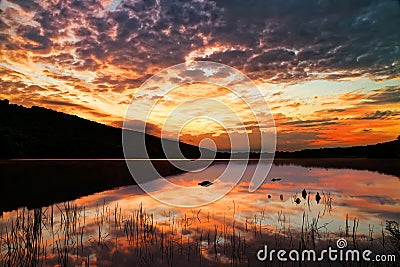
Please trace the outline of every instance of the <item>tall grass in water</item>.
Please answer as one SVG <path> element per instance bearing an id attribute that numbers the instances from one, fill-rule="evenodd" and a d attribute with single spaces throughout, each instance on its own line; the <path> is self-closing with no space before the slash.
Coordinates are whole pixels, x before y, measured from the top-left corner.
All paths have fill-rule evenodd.
<path id="1" fill-rule="evenodd" d="M 26 209 L 17 210 L 14 217 L 7 223 L 3 224 L 0 238 L 0 264 L 6 266 L 39 266 L 48 265 L 48 260 L 55 257 L 59 266 L 67 266 L 71 255 L 79 255 L 79 248 L 83 249 L 84 244 L 83 237 L 83 232 L 84 226 L 80 219 L 80 209 L 75 205 L 66 202 L 63 207 L 57 206 L 60 218 L 56 225 L 54 221 L 54 205 L 50 208 L 40 208 L 29 211 Z"/>
<path id="2" fill-rule="evenodd" d="M 15 219 L 10 224 L 5 226 L 5 232 L 2 231 L 1 236 L 1 246 L 2 256 L 1 260 L 4 265 L 9 266 L 34 266 L 42 264 L 46 257 L 46 242 L 43 238 L 42 232 L 43 228 L 43 221 L 44 217 L 41 209 L 36 209 L 32 212 L 28 212 L 24 210 L 17 211 Z"/>
<path id="3" fill-rule="evenodd" d="M 183 214 L 167 211 L 156 215 L 148 211 L 140 204 L 136 210 L 124 211 L 117 205 L 111 207 L 104 203 L 89 211 L 70 202 L 45 208 L 32 210 L 20 209 L 7 219 L 0 220 L 0 266 L 60 266 L 119 265 L 121 258 L 126 265 L 149 266 L 158 265 L 162 266 L 193 265 L 199 266 L 216 265 L 245 266 L 259 264 L 255 254 L 266 244 L 271 248 L 302 249 L 318 249 L 334 242 L 340 236 L 344 236 L 356 246 L 363 243 L 363 235 L 358 232 L 359 219 L 348 215 L 344 223 L 346 229 L 343 233 L 332 233 L 327 230 L 328 223 L 321 223 L 321 217 L 332 209 L 332 201 L 328 194 L 323 200 L 326 206 L 324 211 L 313 217 L 309 214 L 310 205 L 307 201 L 303 207 L 301 224 L 293 229 L 290 217 L 280 211 L 275 222 L 268 221 L 268 215 L 265 209 L 254 212 L 253 216 L 245 216 L 236 203 L 220 214 L 212 212 L 205 212 L 200 209 L 190 210 Z M 393 237 L 398 237 L 398 225 L 392 222 L 385 229 Z M 377 241 L 386 242 L 382 239 L 374 239 L 370 229 L 365 239 L 377 246 Z"/>

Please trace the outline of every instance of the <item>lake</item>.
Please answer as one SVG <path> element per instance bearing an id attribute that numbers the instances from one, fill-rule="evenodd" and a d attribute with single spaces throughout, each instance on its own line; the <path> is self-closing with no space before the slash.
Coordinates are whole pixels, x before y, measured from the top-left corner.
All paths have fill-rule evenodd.
<path id="1" fill-rule="evenodd" d="M 48 266 L 186 266 L 190 264 L 198 266 L 259 266 L 284 264 L 278 262 L 276 258 L 271 262 L 261 262 L 256 255 L 266 245 L 271 249 L 313 249 L 319 251 L 331 246 L 336 247 L 336 241 L 340 238 L 347 240 L 347 248 L 362 249 L 371 249 L 374 254 L 398 255 L 398 245 L 388 230 L 397 227 L 391 221 L 400 221 L 400 177 L 388 167 L 374 171 L 372 166 L 387 166 L 389 161 L 392 166 L 400 166 L 398 160 L 371 160 L 338 159 L 340 163 L 335 165 L 335 160 L 282 160 L 276 159 L 267 178 L 259 189 L 252 193 L 248 191 L 251 176 L 257 166 L 254 162 L 236 161 L 232 163 L 233 171 L 245 168 L 243 178 L 227 195 L 207 205 L 187 208 L 166 205 L 143 192 L 139 185 L 129 185 L 84 196 L 65 202 L 35 206 L 31 210 L 20 208 L 4 212 L 0 220 L 0 265 L 24 265 L 28 264 Z M 152 194 L 167 199 L 198 203 L 206 202 L 212 197 L 210 192 L 217 192 L 222 183 L 215 179 L 223 173 L 228 161 L 217 161 L 203 171 L 188 173 L 176 173 L 167 177 L 168 181 L 184 187 L 191 186 L 195 188 L 193 196 L 183 198 L 179 191 L 166 191 L 155 179 Z M 40 174 L 43 168 L 49 169 L 55 164 L 54 171 L 65 173 L 61 178 L 74 180 L 77 193 L 81 185 L 71 177 L 82 177 L 82 169 L 74 168 L 71 172 L 71 162 L 43 162 L 1 163 L 8 168 L 4 179 L 12 176 L 12 168 L 20 169 L 20 164 L 31 165 L 30 172 L 24 172 L 26 176 L 40 184 Z M 92 177 L 108 175 L 111 180 L 126 173 L 119 170 L 124 162 L 104 161 L 84 162 L 84 174 Z M 214 181 L 208 188 L 197 185 L 204 180 Z M 95 169 L 102 170 L 106 164 L 110 164 L 107 172 L 97 173 Z M 265 161 L 260 167 L 267 170 L 269 162 Z M 342 266 L 344 262 L 339 260 L 330 264 Z M 316 197 L 317 191 L 321 199 L 317 204 Z M 307 262 L 306 266 L 313 266 L 316 262 Z M 389 267 L 396 263 L 388 262 Z M 304 188 L 306 195 L 301 196 Z"/>

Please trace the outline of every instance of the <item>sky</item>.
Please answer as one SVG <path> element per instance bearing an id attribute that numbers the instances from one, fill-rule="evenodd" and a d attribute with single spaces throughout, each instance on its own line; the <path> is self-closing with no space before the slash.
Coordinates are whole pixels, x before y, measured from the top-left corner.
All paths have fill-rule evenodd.
<path id="1" fill-rule="evenodd" d="M 278 150 L 290 151 L 307 148 L 330 147 L 371 144 L 395 139 L 400 133 L 400 30 L 400 2 L 395 0 L 317 0 L 278 0 L 164 1 L 122 0 L 0 0 L 0 99 L 8 99 L 14 104 L 42 106 L 121 128 L 128 106 L 141 102 L 136 94 L 142 83 L 165 68 L 181 63 L 197 61 L 211 61 L 226 64 L 244 73 L 257 85 L 269 106 L 275 121 Z M 164 99 L 145 127 L 150 134 L 159 135 L 166 118 L 165 112 L 195 96 L 209 96 L 233 105 L 236 113 L 241 117 L 248 135 L 257 134 L 251 116 L 247 116 L 247 110 L 237 102 L 227 88 L 204 84 L 193 84 L 183 86 Z M 212 138 L 220 150 L 229 147 L 226 131 L 219 124 L 200 118 L 184 125 L 179 135 L 181 141 L 197 144 L 204 138 Z M 212 105 L 192 105 L 205 116 L 215 109 Z M 141 94 L 142 99 L 155 97 L 150 89 L 148 94 Z M 242 131 L 233 129 L 234 134 L 241 138 Z M 218 122 L 225 123 L 223 115 Z"/>

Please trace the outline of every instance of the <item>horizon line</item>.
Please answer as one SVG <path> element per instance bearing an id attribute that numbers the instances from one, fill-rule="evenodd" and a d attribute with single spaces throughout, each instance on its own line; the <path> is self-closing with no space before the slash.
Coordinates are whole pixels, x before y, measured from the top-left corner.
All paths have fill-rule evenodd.
<path id="1" fill-rule="evenodd" d="M 19 158 L 16 158 L 12 159 L 0 159 L 0 161 L 127 161 L 125 160 L 145 161 L 149 160 L 156 161 L 167 161 L 172 160 L 176 161 L 180 160 L 185 161 L 193 161 L 202 160 L 200 161 L 213 160 L 223 161 L 232 160 L 248 160 L 269 159 L 273 159 L 271 158 L 248 158 L 218 159 L 209 158 L 197 159 L 191 159 L 173 158 L 169 159 L 161 158 L 151 158 L 147 159 L 139 158 L 127 158 L 129 159 L 121 158 L 25 158 L 17 159 Z"/>

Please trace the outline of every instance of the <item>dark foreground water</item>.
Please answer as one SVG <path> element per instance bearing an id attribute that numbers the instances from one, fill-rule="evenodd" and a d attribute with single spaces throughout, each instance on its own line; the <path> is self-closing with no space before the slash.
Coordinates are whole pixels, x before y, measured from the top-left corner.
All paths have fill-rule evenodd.
<path id="1" fill-rule="evenodd" d="M 174 207 L 163 204 L 146 194 L 136 185 L 126 186 L 31 210 L 25 208 L 4 212 L 0 220 L 0 266 L 24 266 L 28 265 L 59 266 L 216 266 L 224 265 L 253 266 L 300 266 L 299 262 L 278 260 L 276 255 L 261 261 L 257 258 L 257 253 L 267 245 L 268 251 L 282 249 L 299 251 L 300 257 L 303 250 L 316 250 L 316 262 L 312 259 L 303 261 L 301 265 L 318 266 L 318 253 L 331 247 L 345 254 L 348 248 L 361 251 L 368 249 L 372 251 L 371 258 L 379 254 L 387 255 L 384 265 L 393 266 L 399 263 L 399 240 L 396 241 L 396 222 L 400 222 L 400 181 L 399 176 L 361 169 L 359 161 L 356 168 L 333 168 L 334 161 L 324 167 L 309 161 L 286 162 L 277 160 L 272 167 L 267 179 L 257 191 L 252 193 L 248 191 L 250 179 L 256 165 L 238 161 L 232 166 L 239 170 L 246 164 L 246 171 L 240 183 L 227 195 L 215 202 L 204 206 L 193 208 Z M 209 187 L 198 187 L 198 183 L 205 180 L 212 181 L 226 169 L 227 162 L 220 161 L 203 171 L 194 173 L 185 173 L 169 176 L 167 180 L 184 187 L 195 187 L 197 192 L 192 199 L 211 198 L 207 191 L 223 185 L 217 181 Z M 366 262 L 360 259 L 361 263 L 343 258 L 332 261 L 325 257 L 322 262 L 336 266 L 366 266 Z M 153 194 L 174 200 L 182 197 L 180 190 L 170 191 L 156 185 Z M 70 163 L 65 163 L 68 170 L 62 170 L 62 163 L 57 162 L 57 167 L 63 178 L 83 176 L 77 169 L 71 171 Z M 84 172 L 90 179 L 106 173 L 114 180 L 112 167 L 100 174 L 93 168 Z M 347 246 L 338 249 L 336 242 L 340 237 L 347 241 Z M 26 173 L 30 178 L 40 180 L 34 173 Z M 315 198 L 317 191 L 322 198 L 318 204 Z M 104 170 L 104 162 L 97 162 L 99 169 Z M 373 261 L 367 264 L 380 266 L 382 262 Z M 72 178 L 78 191 L 81 185 Z M 365 161 L 367 169 L 371 169 L 371 162 Z M 119 172 L 115 177 L 124 176 L 125 172 Z M 302 195 L 303 188 L 307 193 L 304 199 Z M 38 175 L 42 172 L 37 166 Z M 282 179 L 273 182 L 273 178 Z"/>

